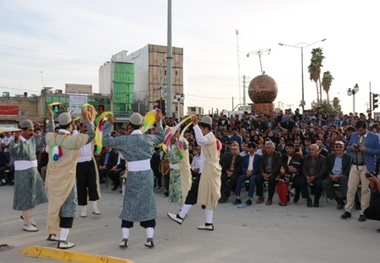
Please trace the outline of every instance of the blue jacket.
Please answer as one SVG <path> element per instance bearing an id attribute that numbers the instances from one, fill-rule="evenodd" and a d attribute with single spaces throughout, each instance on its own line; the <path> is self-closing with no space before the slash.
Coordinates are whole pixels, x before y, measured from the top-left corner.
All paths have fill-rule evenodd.
<path id="1" fill-rule="evenodd" d="M 379 137 L 373 133 L 371 132 L 367 132 L 366 139 L 364 146 L 366 147 L 366 150 L 363 154 L 367 168 L 368 171 L 375 171 L 376 165 L 376 157 L 380 157 L 380 146 Z M 347 152 L 354 156 L 354 151 L 350 150 L 352 145 L 357 143 L 359 136 L 357 132 L 356 132 L 351 135 L 350 140 L 347 147 Z"/>
<path id="2" fill-rule="evenodd" d="M 254 155 L 253 164 L 253 176 L 258 175 L 260 172 L 260 162 L 261 156 L 257 154 Z M 248 169 L 249 164 L 249 160 L 250 154 L 248 154 L 243 157 L 243 161 L 242 170 L 243 174 L 247 174 L 246 173 Z"/>

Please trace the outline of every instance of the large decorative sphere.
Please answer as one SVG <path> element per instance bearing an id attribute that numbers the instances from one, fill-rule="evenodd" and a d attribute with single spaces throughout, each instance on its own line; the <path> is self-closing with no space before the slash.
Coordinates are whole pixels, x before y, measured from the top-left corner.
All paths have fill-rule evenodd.
<path id="1" fill-rule="evenodd" d="M 271 103 L 276 99 L 278 91 L 277 85 L 274 79 L 269 76 L 264 74 L 265 75 L 260 75 L 251 80 L 250 85 L 249 83 L 248 93 L 250 98 L 255 104 L 258 103 Z"/>

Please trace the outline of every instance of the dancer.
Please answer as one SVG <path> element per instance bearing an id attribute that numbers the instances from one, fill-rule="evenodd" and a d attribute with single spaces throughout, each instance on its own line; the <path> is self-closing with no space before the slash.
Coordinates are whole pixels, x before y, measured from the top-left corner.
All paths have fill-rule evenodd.
<path id="1" fill-rule="evenodd" d="M 155 219 L 157 214 L 153 187 L 154 183 L 153 172 L 150 166 L 150 159 L 156 146 L 164 140 L 164 134 L 161 122 L 162 118 L 161 112 L 157 112 L 155 117 L 156 125 L 156 135 L 145 135 L 140 131 L 143 121 L 143 117 L 138 113 L 133 113 L 130 117 L 130 121 L 128 127 L 132 129 L 131 135 L 117 137 L 113 138 L 110 134 L 114 121 L 114 117 L 110 116 L 103 126 L 103 146 L 118 149 L 126 159 L 128 170 L 128 176 L 126 179 L 126 184 L 123 205 L 123 209 L 119 217 L 122 221 L 121 225 L 122 231 L 122 240 L 119 246 L 126 249 L 130 233 L 130 230 L 133 226 L 134 222 L 139 222 L 142 227 L 146 229 L 147 241 L 143 244 L 150 248 L 154 247 L 153 239 L 154 235 L 154 229 L 156 225 Z"/>
<path id="2" fill-rule="evenodd" d="M 13 210 L 23 211 L 21 217 L 24 221 L 24 225 L 23 230 L 29 232 L 34 232 L 38 231 L 36 224 L 31 217 L 32 210 L 36 205 L 48 202 L 42 179 L 37 168 L 36 147 L 40 147 L 44 145 L 44 140 L 35 138 L 33 132 L 34 130 L 32 120 L 24 120 L 20 122 L 21 132 L 17 132 L 13 140 L 9 142 L 9 151 L 10 155 L 14 161 L 15 172 L 14 173 L 14 191 Z M 48 111 L 50 117 L 54 116 L 52 111 Z M 53 129 L 52 125 L 50 128 Z"/>
<path id="3" fill-rule="evenodd" d="M 206 222 L 198 227 L 199 230 L 214 230 L 213 221 L 213 211 L 216 206 L 220 198 L 221 172 L 221 166 L 219 165 L 220 151 L 221 145 L 217 140 L 211 131 L 212 119 L 208 116 L 202 116 L 200 123 L 197 116 L 193 116 L 192 119 L 193 127 L 197 144 L 201 146 L 201 160 L 200 175 L 193 183 L 189 191 L 184 204 L 179 214 L 168 213 L 169 218 L 181 225 L 190 209 L 191 209 L 192 205 L 197 204 L 201 206 L 205 211 Z"/>
<path id="4" fill-rule="evenodd" d="M 72 135 L 71 132 L 77 127 L 72 120 L 70 114 L 66 112 L 62 113 L 57 117 L 61 128 L 55 133 L 48 132 L 46 136 L 46 142 L 49 147 L 49 151 L 52 158 L 49 159 L 45 184 L 48 190 L 49 197 L 48 208 L 47 227 L 48 241 L 58 241 L 57 248 L 64 249 L 73 248 L 75 244 L 67 241 L 67 237 L 72 226 L 74 218 L 77 212 L 76 165 L 81 147 L 87 144 L 95 138 L 94 127 L 88 118 L 88 111 L 82 108 L 82 116 L 86 122 L 87 128 L 87 134 L 82 134 Z"/>
<path id="5" fill-rule="evenodd" d="M 93 155 L 94 141 L 92 141 L 87 144 L 81 147 L 76 168 L 76 180 L 78 200 L 78 206 L 81 208 L 80 217 L 84 218 L 87 217 L 87 200 L 91 201 L 93 206 L 92 210 L 92 214 L 97 215 L 101 215 L 100 211 L 99 211 L 97 206 L 97 202 L 100 198 L 99 176 L 98 171 L 96 167 L 96 162 Z M 87 125 L 83 118 L 79 125 L 80 130 L 80 134 L 86 134 L 87 132 Z M 77 130 L 73 131 L 73 135 L 79 134 Z"/>

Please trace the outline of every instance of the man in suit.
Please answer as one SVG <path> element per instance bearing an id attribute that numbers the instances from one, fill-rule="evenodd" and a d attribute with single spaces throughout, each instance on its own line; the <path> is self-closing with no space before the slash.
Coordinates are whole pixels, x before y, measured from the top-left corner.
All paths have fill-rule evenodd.
<path id="1" fill-rule="evenodd" d="M 322 186 L 325 191 L 330 199 L 336 199 L 338 206 L 336 208 L 340 210 L 343 209 L 345 204 L 344 201 L 346 199 L 348 178 L 351 166 L 351 158 L 348 154 L 344 153 L 345 148 L 343 141 L 335 141 L 334 148 L 334 153 L 329 154 L 326 158 L 326 166 L 327 178 L 322 181 Z M 341 197 L 338 197 L 333 187 L 337 182 L 340 186 L 341 190 Z"/>
<path id="2" fill-rule="evenodd" d="M 264 202 L 263 191 L 263 187 L 264 181 L 268 181 L 268 197 L 266 205 L 271 205 L 273 196 L 275 191 L 276 183 L 276 178 L 279 174 L 280 169 L 282 162 L 281 152 L 275 152 L 275 144 L 271 141 L 266 141 L 264 148 L 265 152 L 262 157 L 260 161 L 260 172 L 256 179 L 256 188 L 257 186 L 256 195 L 259 196 L 257 202 L 258 204 Z"/>
<path id="3" fill-rule="evenodd" d="M 104 153 L 100 156 L 98 169 L 99 173 L 99 178 L 100 182 L 104 182 L 104 179 L 107 174 L 108 171 L 112 169 L 113 165 L 112 160 L 116 159 L 115 158 L 115 152 L 110 148 L 105 147 L 105 149 Z"/>
<path id="4" fill-rule="evenodd" d="M 291 178 L 295 192 L 294 203 L 297 203 L 299 200 L 301 190 L 302 174 L 303 157 L 301 154 L 295 153 L 295 144 L 292 143 L 294 142 L 289 141 L 288 143 L 287 141 L 285 148 L 286 154 L 282 154 L 282 164 L 287 166 L 288 168 L 289 173 L 292 177 Z M 306 196 L 303 197 L 306 198 Z"/>
<path id="5" fill-rule="evenodd" d="M 160 172 L 160 164 L 162 160 L 161 159 L 161 155 L 159 147 L 155 147 L 153 154 L 150 160 L 151 169 L 152 169 L 155 179 L 154 185 L 155 187 L 157 182 L 157 191 L 160 191 L 162 187 L 162 176 Z"/>
<path id="6" fill-rule="evenodd" d="M 235 189 L 236 185 L 237 178 L 242 174 L 242 164 L 243 158 L 239 154 L 239 144 L 236 142 L 231 142 L 230 147 L 231 155 L 226 157 L 222 160 L 221 191 L 221 197 L 218 203 L 223 203 L 227 202 L 230 195 L 231 191 Z"/>
<path id="7" fill-rule="evenodd" d="M 376 160 L 375 156 L 380 156 L 380 149 L 379 136 L 367 131 L 367 122 L 360 120 L 355 124 L 356 132 L 351 135 L 347 148 L 347 152 L 352 154 L 352 162 L 349 175 L 347 197 L 347 203 L 345 207 L 345 211 L 341 216 L 342 220 L 351 217 L 351 212 L 355 202 L 355 195 L 359 183 L 361 183 L 361 208 L 360 215 L 358 220 L 362 222 L 366 220 L 363 212 L 369 205 L 370 197 L 369 180 L 366 180 L 365 173 L 375 171 Z"/>
<path id="8" fill-rule="evenodd" d="M 312 201 L 309 195 L 308 189 L 308 185 L 313 184 L 314 190 L 314 207 L 319 207 L 319 201 L 322 191 L 322 182 L 325 176 L 326 171 L 325 162 L 325 157 L 319 153 L 319 148 L 317 144 L 313 144 L 309 146 L 310 154 L 305 157 L 304 160 L 302 172 L 302 197 L 306 196 L 307 200 L 307 206 L 312 208 Z"/>
<path id="9" fill-rule="evenodd" d="M 257 146 L 253 141 L 247 144 L 248 154 L 243 157 L 242 174 L 238 177 L 235 190 L 236 200 L 232 204 L 236 205 L 241 203 L 240 196 L 241 189 L 243 184 L 246 180 L 249 180 L 248 198 L 245 203 L 248 205 L 252 204 L 253 195 L 255 188 L 255 181 L 260 171 L 260 163 L 261 155 L 255 154 Z"/>
<path id="10" fill-rule="evenodd" d="M 125 170 L 126 168 L 126 162 L 119 150 L 115 150 L 114 156 L 112 157 L 115 157 L 110 160 L 112 167 L 111 165 L 111 169 L 107 171 L 107 176 L 112 180 L 114 187 L 113 185 L 112 191 L 116 191 L 120 185 L 120 177 Z"/>

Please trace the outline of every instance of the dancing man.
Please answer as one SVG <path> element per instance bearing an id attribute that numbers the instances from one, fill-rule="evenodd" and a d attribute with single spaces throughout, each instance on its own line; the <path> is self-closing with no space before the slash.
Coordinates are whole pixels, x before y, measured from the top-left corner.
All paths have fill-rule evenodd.
<path id="1" fill-rule="evenodd" d="M 47 197 L 42 178 L 39 173 L 37 168 L 38 164 L 36 154 L 36 147 L 40 147 L 44 145 L 44 141 L 41 139 L 34 138 L 34 128 L 31 120 L 24 120 L 20 122 L 21 132 L 16 132 L 15 138 L 9 144 L 9 151 L 10 155 L 14 161 L 15 172 L 14 173 L 14 191 L 13 210 L 23 211 L 21 217 L 24 221 L 24 225 L 23 230 L 29 232 L 34 232 L 38 231 L 36 224 L 31 217 L 32 210 L 36 205 L 47 202 Z M 52 119 L 53 112 L 49 110 L 49 115 Z"/>
<path id="2" fill-rule="evenodd" d="M 64 249 L 73 248 L 75 244 L 67 241 L 67 237 L 72 226 L 74 218 L 77 212 L 76 165 L 81 147 L 87 144 L 95 138 L 94 127 L 88 118 L 88 111 L 82 108 L 82 114 L 87 126 L 87 134 L 82 134 L 72 135 L 72 132 L 76 127 L 69 113 L 65 112 L 60 114 L 58 117 L 60 127 L 58 131 L 54 133 L 50 132 L 46 134 L 46 143 L 49 147 L 49 151 L 52 157 L 48 163 L 47 173 L 45 181 L 49 196 L 47 226 L 48 241 L 58 241 L 57 248 Z"/>
<path id="3" fill-rule="evenodd" d="M 199 230 L 214 230 L 213 221 L 213 211 L 216 206 L 221 196 L 220 192 L 221 180 L 221 167 L 219 163 L 221 143 L 219 148 L 219 145 L 214 135 L 211 131 L 212 119 L 208 116 L 202 116 L 200 123 L 197 116 L 193 116 L 192 119 L 193 127 L 195 134 L 197 144 L 201 146 L 201 152 L 200 173 L 196 180 L 193 183 L 189 191 L 184 204 L 179 214 L 167 213 L 168 217 L 179 224 L 183 223 L 184 219 L 194 204 L 200 205 L 205 211 L 206 222 L 198 227 Z"/>
<path id="4" fill-rule="evenodd" d="M 153 239 L 154 235 L 154 229 L 156 225 L 155 219 L 157 214 L 153 188 L 154 184 L 153 172 L 150 166 L 150 159 L 156 146 L 164 140 L 164 134 L 161 122 L 162 118 L 161 112 L 156 113 L 156 125 L 157 131 L 155 135 L 142 134 L 141 129 L 143 122 L 143 117 L 138 113 L 133 113 L 130 117 L 128 128 L 133 130 L 130 135 L 126 136 L 114 137 L 111 136 L 111 130 L 114 123 L 114 117 L 110 116 L 103 126 L 103 146 L 118 149 L 126 160 L 128 169 L 128 174 L 126 181 L 125 193 L 123 203 L 123 209 L 119 217 L 122 221 L 121 225 L 122 231 L 122 242 L 118 245 L 122 248 L 126 248 L 130 233 L 130 230 L 133 226 L 134 222 L 139 222 L 142 227 L 146 229 L 147 241 L 143 244 L 150 248 L 154 247 Z"/>

